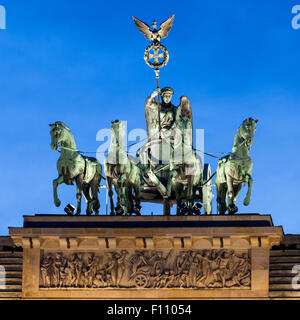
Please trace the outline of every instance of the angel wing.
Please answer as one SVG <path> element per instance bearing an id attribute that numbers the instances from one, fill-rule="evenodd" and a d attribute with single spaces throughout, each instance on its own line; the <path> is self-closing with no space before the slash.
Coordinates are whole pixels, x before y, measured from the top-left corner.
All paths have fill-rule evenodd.
<path id="1" fill-rule="evenodd" d="M 169 18 L 161 24 L 160 25 L 161 29 L 158 32 L 161 38 L 163 38 L 167 37 L 169 31 L 171 30 L 175 15 L 173 13 L 172 17 Z"/>
<path id="2" fill-rule="evenodd" d="M 147 40 L 151 40 L 152 31 L 150 31 L 150 26 L 138 19 L 133 16 L 133 19 L 135 24 L 140 32 L 144 34 Z"/>

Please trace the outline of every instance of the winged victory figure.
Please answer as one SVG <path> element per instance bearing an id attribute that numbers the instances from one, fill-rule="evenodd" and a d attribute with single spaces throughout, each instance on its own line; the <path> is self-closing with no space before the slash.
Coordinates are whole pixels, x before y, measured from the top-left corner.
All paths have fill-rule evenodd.
<path id="1" fill-rule="evenodd" d="M 168 18 L 167 20 L 160 24 L 160 28 L 158 31 L 156 21 L 153 22 L 152 25 L 153 30 L 150 30 L 150 26 L 138 19 L 133 16 L 134 23 L 135 23 L 139 31 L 144 34 L 147 40 L 151 40 L 154 43 L 159 43 L 161 38 L 166 38 L 170 30 L 171 30 L 174 18 L 175 15 L 173 13 L 172 17 Z"/>

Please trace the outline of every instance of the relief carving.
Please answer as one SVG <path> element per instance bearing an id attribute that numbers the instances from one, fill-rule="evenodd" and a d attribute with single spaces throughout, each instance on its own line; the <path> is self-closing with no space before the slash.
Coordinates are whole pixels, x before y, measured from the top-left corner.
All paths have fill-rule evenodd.
<path id="1" fill-rule="evenodd" d="M 98 253 L 56 253 L 46 252 L 41 256 L 40 271 L 40 288 L 187 288 L 199 289 L 220 288 L 249 289 L 251 281 L 250 269 L 250 261 L 248 251 L 242 252 L 236 252 L 232 250 L 171 250 L 167 252 L 151 250 L 135 250 L 130 252 L 125 250 Z"/>

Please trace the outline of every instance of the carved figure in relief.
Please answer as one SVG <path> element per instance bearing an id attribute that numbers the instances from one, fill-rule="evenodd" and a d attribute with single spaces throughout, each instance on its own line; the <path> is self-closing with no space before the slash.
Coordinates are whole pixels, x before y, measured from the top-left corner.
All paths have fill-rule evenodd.
<path id="1" fill-rule="evenodd" d="M 217 277 L 219 276 L 221 280 L 222 284 L 222 288 L 226 286 L 226 280 L 228 276 L 228 272 L 229 270 L 228 266 L 230 261 L 230 256 L 228 252 L 224 251 L 217 259 L 217 263 L 219 266 L 219 268 L 214 271 L 214 273 Z"/>
<path id="2" fill-rule="evenodd" d="M 106 268 L 106 271 L 108 271 L 111 277 L 112 285 L 113 287 L 117 287 L 118 281 L 118 260 L 120 257 L 120 255 L 116 252 L 111 252 L 111 258 L 109 263 Z"/>
<path id="3" fill-rule="evenodd" d="M 203 251 L 202 255 L 198 255 L 198 259 L 199 257 L 201 261 L 202 270 L 197 282 L 199 287 L 207 287 L 211 284 L 212 280 L 212 274 L 213 276 L 212 269 L 212 261 L 210 257 L 210 253 L 209 250 L 203 250 Z"/>
<path id="4" fill-rule="evenodd" d="M 87 275 L 88 281 L 87 285 L 90 287 L 92 287 L 93 283 L 93 278 L 94 280 L 96 275 L 97 269 L 96 260 L 94 254 L 89 254 L 87 260 Z"/>
<path id="5" fill-rule="evenodd" d="M 52 266 L 53 260 L 51 256 L 52 255 L 47 255 L 43 258 L 45 259 L 42 259 L 40 269 L 40 277 L 41 285 L 44 287 L 50 287 L 51 285 Z"/>
<path id="6" fill-rule="evenodd" d="M 94 278 L 92 287 L 104 287 L 106 283 L 105 279 L 104 281 L 104 276 L 103 272 L 104 271 L 100 272 L 95 275 L 95 280 Z"/>
<path id="7" fill-rule="evenodd" d="M 62 282 L 63 278 L 62 275 L 64 264 L 64 260 L 61 254 L 59 253 L 57 253 L 54 261 L 53 270 L 53 277 L 54 287 L 58 287 L 62 286 L 63 283 Z"/>
<path id="8" fill-rule="evenodd" d="M 126 250 L 121 250 L 121 252 L 119 256 L 118 257 L 118 262 L 117 260 L 118 265 L 118 269 L 117 286 L 119 287 L 121 283 L 126 272 L 128 261 L 126 257 L 128 255 L 128 251 Z"/>
<path id="9" fill-rule="evenodd" d="M 75 283 L 75 287 L 79 287 L 81 284 L 82 275 L 83 263 L 82 258 L 80 254 L 76 254 L 75 258 L 73 262 L 75 266 L 75 272 L 76 278 Z"/>
<path id="10" fill-rule="evenodd" d="M 149 266 L 149 261 L 148 261 L 144 251 L 137 251 L 137 254 L 132 256 L 130 261 L 132 264 L 132 273 L 135 274 L 139 268 L 143 267 L 144 266 Z"/>

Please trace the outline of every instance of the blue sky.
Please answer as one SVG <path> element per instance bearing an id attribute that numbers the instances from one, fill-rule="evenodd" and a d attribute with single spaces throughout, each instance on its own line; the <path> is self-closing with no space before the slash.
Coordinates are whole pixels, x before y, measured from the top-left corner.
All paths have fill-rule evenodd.
<path id="1" fill-rule="evenodd" d="M 259 119 L 254 143 L 250 152 L 254 164 L 253 171 L 254 182 L 251 203 L 247 208 L 241 204 L 246 188 L 242 192 L 237 204 L 241 213 L 271 214 L 275 225 L 282 225 L 286 233 L 300 233 L 299 190 L 300 89 L 299 78 L 300 30 L 294 30 L 291 25 L 293 7 L 300 2 L 287 0 L 167 1 L 159 2 L 159 7 L 146 1 L 34 1 L 0 0 L 0 5 L 6 6 L 7 30 L 0 30 L 0 158 L 2 182 L 0 196 L 0 235 L 8 235 L 8 226 L 22 226 L 22 215 L 32 215 L 37 213 L 60 214 L 67 203 L 75 203 L 75 188 L 64 185 L 59 186 L 59 194 L 62 201 L 61 209 L 54 206 L 52 196 L 52 180 L 57 177 L 56 164 L 59 154 L 50 149 L 49 123 L 59 120 L 65 122 L 72 130 L 79 150 L 95 151 L 101 143 L 95 139 L 98 130 L 109 127 L 112 119 L 128 120 L 128 129 L 145 128 L 144 109 L 145 98 L 155 89 L 154 72 L 144 63 L 143 54 L 148 42 L 137 30 L 132 21 L 132 14 L 149 24 L 155 19 L 160 23 L 175 13 L 174 25 L 167 39 L 163 41 L 170 53 L 169 63 L 161 72 L 161 86 L 172 86 L 175 91 L 173 103 L 178 106 L 180 95 L 187 95 L 191 101 L 195 128 L 205 129 L 205 151 L 231 151 L 235 133 L 241 122 L 249 116 Z M 217 163 L 213 158 L 205 157 L 215 171 Z M 100 198 L 104 214 L 105 199 L 103 189 Z M 154 206 L 155 212 L 162 213 L 162 206 Z M 145 205 L 142 212 L 149 213 L 151 209 Z M 214 213 L 217 205 L 214 199 Z"/>

